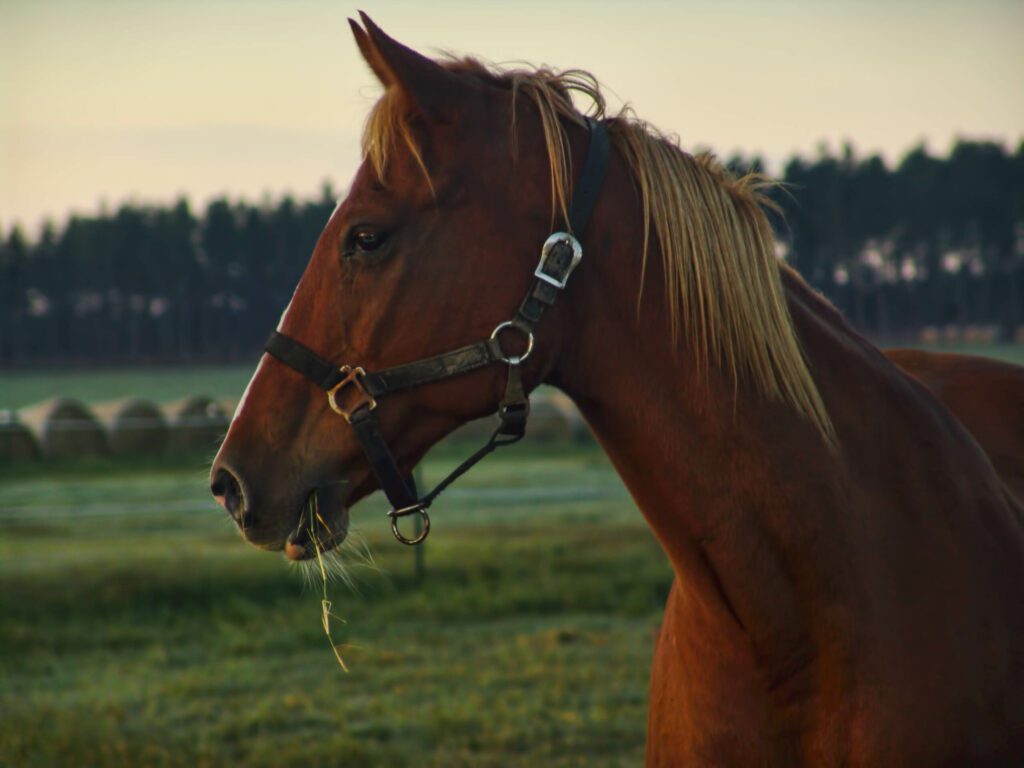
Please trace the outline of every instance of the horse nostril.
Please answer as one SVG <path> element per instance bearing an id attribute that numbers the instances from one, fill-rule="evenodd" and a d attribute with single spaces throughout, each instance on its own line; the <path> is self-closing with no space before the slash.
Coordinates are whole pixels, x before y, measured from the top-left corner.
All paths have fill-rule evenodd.
<path id="1" fill-rule="evenodd" d="M 240 522 L 244 508 L 244 498 L 240 484 L 234 475 L 226 469 L 220 468 L 215 473 L 211 485 L 211 492 L 218 502 L 222 504 L 235 520 Z"/>

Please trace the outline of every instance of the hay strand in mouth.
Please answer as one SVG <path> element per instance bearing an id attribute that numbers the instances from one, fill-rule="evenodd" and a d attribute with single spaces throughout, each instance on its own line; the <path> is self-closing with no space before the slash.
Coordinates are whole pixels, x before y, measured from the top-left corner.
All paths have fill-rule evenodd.
<path id="1" fill-rule="evenodd" d="M 331 621 L 332 617 L 344 625 L 346 621 L 332 612 L 332 603 L 328 595 L 328 577 L 322 554 L 322 548 L 316 530 L 318 525 L 322 525 L 329 535 L 333 536 L 329 526 L 320 514 L 318 506 L 318 495 L 315 490 L 310 496 L 307 510 L 310 514 L 309 534 L 314 547 L 322 581 L 321 618 L 324 631 L 334 654 L 342 670 L 347 673 L 349 670 L 339 650 L 340 643 L 335 643 L 332 636 Z"/>

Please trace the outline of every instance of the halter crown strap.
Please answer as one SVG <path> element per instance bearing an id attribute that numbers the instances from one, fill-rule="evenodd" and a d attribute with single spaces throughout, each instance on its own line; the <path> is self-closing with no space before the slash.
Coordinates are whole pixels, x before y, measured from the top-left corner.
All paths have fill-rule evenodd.
<path id="1" fill-rule="evenodd" d="M 265 351 L 327 391 L 329 406 L 351 425 L 371 468 L 393 508 L 389 512 L 392 530 L 398 540 L 407 544 L 419 544 L 431 530 L 426 510 L 438 495 L 488 453 L 524 438 L 530 403 L 523 387 L 520 365 L 533 349 L 533 331 L 546 308 L 552 305 L 582 257 L 582 249 L 575 235 L 583 236 L 605 177 L 610 145 L 607 129 L 602 122 L 586 117 L 590 140 L 585 165 L 574 191 L 567 224 L 572 233 L 556 232 L 544 244 L 534 283 L 513 319 L 498 325 L 489 339 L 428 358 L 370 373 L 348 366 L 337 366 L 294 339 L 274 330 L 265 346 Z M 497 412 L 499 423 L 487 443 L 463 462 L 426 495 L 418 499 L 415 483 L 402 471 L 381 432 L 375 412 L 377 397 L 475 370 L 497 362 L 508 365 L 508 382 Z M 398 529 L 398 518 L 419 513 L 425 522 L 422 533 L 415 539 L 406 539 Z M 517 354 L 506 353 L 501 346 L 502 331 L 515 328 L 526 337 L 526 350 Z"/>
<path id="2" fill-rule="evenodd" d="M 603 122 L 587 117 L 586 121 L 590 135 L 590 142 L 584 167 L 580 177 L 574 188 L 569 214 L 569 225 L 572 233 L 578 237 L 582 237 L 586 230 L 604 180 L 610 148 L 610 140 L 607 128 Z"/>
<path id="3" fill-rule="evenodd" d="M 573 190 L 573 198 L 570 206 L 568 226 L 572 233 L 554 233 L 544 244 L 540 262 L 534 274 L 537 279 L 519 308 L 513 323 L 525 333 L 531 333 L 548 307 L 552 306 L 565 286 L 569 277 L 582 258 L 582 248 L 576 236 L 582 237 L 588 225 L 605 177 L 610 146 L 609 136 L 604 123 L 587 117 L 590 140 L 587 156 L 581 175 Z"/>

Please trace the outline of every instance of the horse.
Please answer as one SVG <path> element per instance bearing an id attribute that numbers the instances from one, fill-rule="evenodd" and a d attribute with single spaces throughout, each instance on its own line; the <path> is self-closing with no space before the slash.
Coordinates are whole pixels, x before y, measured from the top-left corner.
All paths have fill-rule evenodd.
<path id="1" fill-rule="evenodd" d="M 237 409 L 211 470 L 211 489 L 251 544 L 301 560 L 345 539 L 351 505 L 382 486 L 396 514 L 423 514 L 428 503 L 402 480 L 428 449 L 459 425 L 499 409 L 499 436 L 519 437 L 529 392 L 542 382 L 559 388 L 576 403 L 658 539 L 675 573 L 656 644 L 650 682 L 646 758 L 648 765 L 980 765 L 1024 762 L 1024 511 L 971 435 L 921 383 L 901 372 L 777 257 L 768 215 L 770 179 L 732 176 L 709 154 L 693 155 L 627 110 L 609 116 L 596 81 L 586 71 L 491 67 L 472 59 L 432 60 L 390 38 L 364 14 L 351 24 L 360 53 L 385 89 L 366 119 L 360 168 L 330 219 Z M 311 498 L 328 534 L 321 540 L 303 536 Z M 573 94 L 592 103 L 587 115 L 575 108 Z"/>
<path id="2" fill-rule="evenodd" d="M 935 352 L 916 349 L 888 349 L 883 352 L 891 362 L 926 386 L 969 431 L 988 456 L 995 470 L 1018 499 L 1024 499 L 1024 367 L 975 355 Z"/>

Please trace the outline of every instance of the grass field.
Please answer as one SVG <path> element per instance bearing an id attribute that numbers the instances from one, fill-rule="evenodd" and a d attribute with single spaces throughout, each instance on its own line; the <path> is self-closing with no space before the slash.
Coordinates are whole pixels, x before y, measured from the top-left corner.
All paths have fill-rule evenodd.
<path id="1" fill-rule="evenodd" d="M 889 345 L 883 345 L 883 349 L 888 347 L 906 346 L 924 349 L 930 349 L 934 351 L 984 356 L 1004 360 L 1019 365 L 1024 365 L 1024 344 L 995 343 L 991 344 L 979 344 L 957 343 L 955 344 L 927 345 L 923 344 Z"/>
<path id="2" fill-rule="evenodd" d="M 101 458 L 0 467 L 0 766 L 248 766 L 305 765 L 378 766 L 633 766 L 642 761 L 648 675 L 655 633 L 672 576 L 664 557 L 609 465 L 595 446 L 553 447 L 529 443 L 489 459 L 439 501 L 426 554 L 426 577 L 415 578 L 412 551 L 391 540 L 380 499 L 368 499 L 353 512 L 376 558 L 376 567 L 355 568 L 359 591 L 332 585 L 333 611 L 348 621 L 333 628 L 351 672 L 339 670 L 322 630 L 319 586 L 278 557 L 243 546 L 227 517 L 207 497 L 207 458 L 116 459 Z M 59 393 L 91 401 L 134 395 L 169 401 L 190 394 L 238 397 L 251 373 L 250 366 L 0 374 L 0 408 L 15 407 Z M 957 348 L 1024 363 L 1024 347 Z M 425 464 L 428 481 L 456 462 L 448 447 Z"/>
<path id="3" fill-rule="evenodd" d="M 19 408 L 49 397 L 60 395 L 69 396 L 88 402 L 135 396 L 145 397 L 159 402 L 175 400 L 190 395 L 205 395 L 217 398 L 239 398 L 255 367 L 255 359 L 251 365 L 176 367 L 130 368 L 11 371 L 0 371 L 0 409 Z M 1024 345 L 1001 344 L 983 345 L 962 345 L 935 346 L 937 350 L 991 356 L 1024 365 Z"/>
<path id="4" fill-rule="evenodd" d="M 86 402 L 90 402 L 134 396 L 143 397 L 159 402 L 176 400 L 191 395 L 205 395 L 216 398 L 239 398 L 257 365 L 255 359 L 252 365 L 108 368 L 88 369 L 55 369 L 12 371 L 0 371 L 0 408 L 18 408 L 52 396 L 69 396 Z"/>
<path id="5" fill-rule="evenodd" d="M 642 760 L 647 682 L 655 632 L 671 577 L 665 559 L 604 458 L 592 447 L 527 456 L 516 448 L 486 461 L 438 503 L 425 555 L 426 575 L 420 584 L 413 575 L 413 552 L 390 539 L 380 499 L 366 500 L 353 517 L 376 556 L 377 569 L 357 568 L 358 593 L 332 585 L 333 611 L 348 621 L 333 628 L 351 672 L 339 670 L 323 633 L 318 588 L 278 557 L 243 546 L 225 515 L 208 501 L 204 466 L 164 472 L 63 472 L 59 479 L 32 475 L 0 481 L 0 603 L 0 765 L 189 766 L 343 765 L 370 766 L 636 765 Z M 454 461 L 440 458 L 426 463 L 428 480 Z"/>

